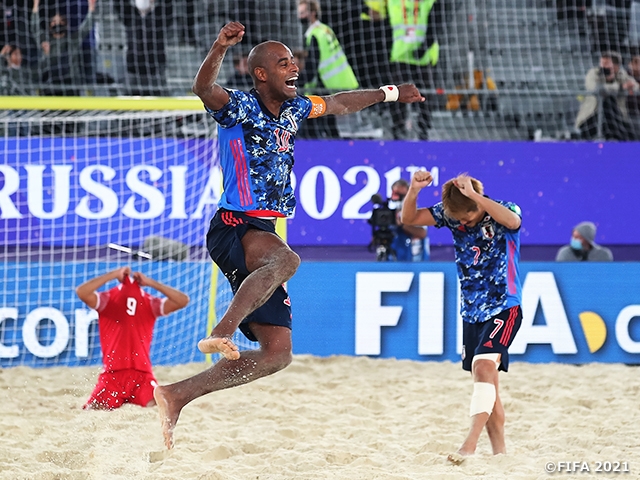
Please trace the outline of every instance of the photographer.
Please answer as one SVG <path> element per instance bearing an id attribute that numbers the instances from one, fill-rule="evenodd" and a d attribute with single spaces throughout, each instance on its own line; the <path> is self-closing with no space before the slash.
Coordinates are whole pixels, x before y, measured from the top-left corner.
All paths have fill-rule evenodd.
<path id="1" fill-rule="evenodd" d="M 397 261 L 423 261 L 429 259 L 429 250 L 427 234 L 427 228 L 420 226 L 414 226 L 403 224 L 401 220 L 401 215 L 402 203 L 409 189 L 409 184 L 405 179 L 401 179 L 393 183 L 390 200 L 397 205 L 395 209 L 396 217 L 396 235 L 391 244 L 392 249 L 395 250 Z"/>
<path id="2" fill-rule="evenodd" d="M 372 226 L 372 240 L 369 247 L 372 252 L 375 248 L 377 261 L 421 261 L 429 259 L 429 251 L 426 227 L 404 225 L 401 221 L 401 212 L 402 202 L 409 189 L 409 185 L 407 181 L 401 179 L 393 183 L 390 198 L 385 201 L 378 193 L 371 198 L 375 206 L 369 221 Z"/>
<path id="3" fill-rule="evenodd" d="M 598 138 L 600 132 L 597 124 L 601 123 L 601 135 L 608 140 L 631 141 L 638 139 L 638 135 L 630 121 L 627 109 L 627 95 L 635 95 L 639 88 L 638 83 L 622 67 L 622 59 L 620 54 L 616 52 L 605 52 L 601 54 L 599 66 L 590 69 L 585 78 L 585 89 L 594 93 L 585 96 L 576 118 L 575 125 L 584 140 L 592 140 Z M 602 102 L 601 107 L 598 102 Z"/>

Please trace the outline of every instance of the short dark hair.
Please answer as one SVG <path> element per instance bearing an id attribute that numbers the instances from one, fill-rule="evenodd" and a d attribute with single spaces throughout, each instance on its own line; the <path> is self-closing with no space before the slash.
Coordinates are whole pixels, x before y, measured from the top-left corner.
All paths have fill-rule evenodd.
<path id="1" fill-rule="evenodd" d="M 622 64 L 622 59 L 621 54 L 615 51 L 606 51 L 601 53 L 601 58 L 609 58 L 612 60 L 613 64 L 618 66 Z"/>
<path id="2" fill-rule="evenodd" d="M 409 182 L 407 180 L 400 178 L 402 179 L 399 179 L 392 184 L 392 188 L 397 186 L 401 186 L 407 188 L 411 187 L 410 186 Z"/>

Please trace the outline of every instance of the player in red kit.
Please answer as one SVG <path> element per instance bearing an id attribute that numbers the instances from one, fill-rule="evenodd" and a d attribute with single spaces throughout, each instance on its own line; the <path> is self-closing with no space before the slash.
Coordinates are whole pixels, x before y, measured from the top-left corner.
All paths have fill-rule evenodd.
<path id="1" fill-rule="evenodd" d="M 157 318 L 169 314 L 186 306 L 190 299 L 186 294 L 147 277 L 139 272 L 134 272 L 132 281 L 130 267 L 123 267 L 88 281 L 77 287 L 76 292 L 78 296 L 87 306 L 98 311 L 98 322 L 104 369 L 100 375 L 97 384 L 83 408 L 112 410 L 128 403 L 144 406 L 155 405 L 153 390 L 157 384 L 152 369 L 150 350 L 154 326 Z M 117 278 L 121 284 L 105 292 L 95 292 L 101 286 Z M 142 286 L 149 286 L 163 294 L 166 298 L 161 298 L 150 295 L 143 290 Z"/>

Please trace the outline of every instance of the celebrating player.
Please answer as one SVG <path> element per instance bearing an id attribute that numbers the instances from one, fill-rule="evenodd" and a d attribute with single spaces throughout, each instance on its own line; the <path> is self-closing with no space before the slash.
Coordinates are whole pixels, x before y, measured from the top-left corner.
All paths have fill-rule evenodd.
<path id="1" fill-rule="evenodd" d="M 157 317 L 168 314 L 185 307 L 190 300 L 186 294 L 147 277 L 139 272 L 133 273 L 133 282 L 130 277 L 131 271 L 129 267 L 123 267 L 92 279 L 77 287 L 76 292 L 78 296 L 87 306 L 98 311 L 99 317 L 98 322 L 104 369 L 90 397 L 84 406 L 85 409 L 101 409 L 112 410 L 128 403 L 144 406 L 154 405 L 153 390 L 157 383 L 151 368 L 150 349 L 154 327 Z M 113 279 L 117 279 L 122 283 L 105 292 L 95 291 Z M 149 295 L 142 290 L 142 286 L 149 286 L 165 295 L 163 299 Z"/>
<path id="2" fill-rule="evenodd" d="M 483 184 L 464 173 L 442 185 L 442 201 L 429 208 L 417 208 L 417 198 L 421 189 L 431 184 L 433 179 L 429 171 L 416 171 L 402 208 L 402 222 L 408 224 L 450 228 L 453 235 L 456 262 L 461 290 L 461 314 L 463 321 L 462 369 L 472 372 L 474 386 L 470 408 L 471 428 L 464 442 L 457 452 L 449 455 L 448 460 L 454 464 L 461 464 L 465 457 L 474 453 L 481 433 L 486 426 L 494 454 L 506 453 L 504 434 L 504 410 L 498 392 L 498 370 L 508 371 L 508 349 L 520 327 L 522 318 L 519 270 L 519 256 L 521 216 L 520 208 L 512 202 L 495 201 L 483 195 Z"/>
<path id="3" fill-rule="evenodd" d="M 155 396 L 160 412 L 166 448 L 173 448 L 173 430 L 183 407 L 194 399 L 211 392 L 240 385 L 279 371 L 291 362 L 291 317 L 290 300 L 283 286 L 296 272 L 301 260 L 275 232 L 275 218 L 291 216 L 296 203 L 290 177 L 293 165 L 294 140 L 302 120 L 330 114 L 346 114 L 359 111 L 376 103 L 396 101 L 409 103 L 425 101 L 414 85 L 385 86 L 378 89 L 343 92 L 328 96 L 302 96 L 297 94 L 298 66 L 290 49 L 280 42 L 268 41 L 255 46 L 249 54 L 248 63 L 255 88 L 248 93 L 226 89 L 216 83 L 221 64 L 228 49 L 242 40 L 245 30 L 241 23 L 231 22 L 223 26 L 195 77 L 193 90 L 202 100 L 206 109 L 219 124 L 219 139 L 224 191 L 206 237 L 211 257 L 230 281 L 234 297 L 228 309 L 209 336 L 199 342 L 198 347 L 204 353 L 219 353 L 224 357 L 208 370 L 178 383 L 155 388 Z M 249 339 L 260 342 L 260 349 L 241 353 L 229 339 L 238 327 Z"/>

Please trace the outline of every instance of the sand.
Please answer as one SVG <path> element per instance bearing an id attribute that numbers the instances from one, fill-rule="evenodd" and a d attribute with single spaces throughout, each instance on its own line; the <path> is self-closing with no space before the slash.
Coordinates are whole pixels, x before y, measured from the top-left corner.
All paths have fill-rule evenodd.
<path id="1" fill-rule="evenodd" d="M 145 479 L 254 480 L 299 479 L 382 480 L 487 478 L 492 479 L 549 479 L 544 467 L 547 462 L 585 462 L 591 473 L 558 474 L 554 477 L 603 478 L 640 478 L 640 378 L 637 367 L 600 364 L 580 365 L 512 363 L 510 373 L 501 375 L 501 393 L 507 414 L 507 455 L 492 456 L 487 436 L 482 436 L 477 453 L 458 467 L 447 464 L 445 455 L 457 449 L 467 432 L 471 379 L 457 364 L 346 357 L 321 358 L 297 355 L 292 365 L 282 372 L 247 385 L 204 396 L 185 407 L 175 432 L 176 447 L 170 452 L 164 450 L 157 409 L 127 405 L 113 412 L 81 410 L 99 372 L 98 367 L 34 369 L 21 367 L 0 370 L 0 479 L 17 480 Z M 160 384 L 182 379 L 206 368 L 202 363 L 155 369 Z M 594 473 L 598 462 L 628 462 L 629 474 Z"/>

